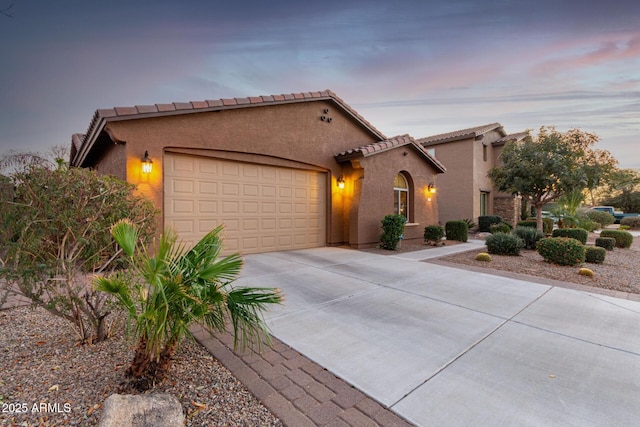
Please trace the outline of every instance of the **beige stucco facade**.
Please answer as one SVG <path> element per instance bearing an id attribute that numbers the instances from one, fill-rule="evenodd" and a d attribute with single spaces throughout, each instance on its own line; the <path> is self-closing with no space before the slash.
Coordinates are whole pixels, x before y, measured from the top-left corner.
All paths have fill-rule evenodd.
<path id="1" fill-rule="evenodd" d="M 160 225 L 173 225 L 191 216 L 210 216 L 212 225 L 217 219 L 246 223 L 280 223 L 283 228 L 296 221 L 301 224 L 305 211 L 321 205 L 323 212 L 313 214 L 313 222 L 323 221 L 321 243 L 300 243 L 311 245 L 350 245 L 354 247 L 374 246 L 379 242 L 381 218 L 394 211 L 393 178 L 402 171 L 410 182 L 410 216 L 404 238 L 421 238 L 424 226 L 438 223 L 438 197 L 425 192 L 429 183 L 445 170 L 441 163 L 429 156 L 421 145 L 408 136 L 388 139 L 330 91 L 284 96 L 275 96 L 98 110 L 86 134 L 74 135 L 71 162 L 73 166 L 92 167 L 101 173 L 114 175 L 136 185 L 138 190 L 154 202 L 161 214 Z M 300 199 L 282 201 L 278 213 L 266 214 L 275 199 L 267 194 L 271 187 L 258 176 L 252 182 L 250 177 L 234 186 L 231 178 L 215 182 L 198 171 L 185 169 L 183 178 L 174 168 L 168 176 L 165 162 L 177 159 L 212 159 L 195 163 L 199 169 L 210 167 L 231 169 L 234 165 L 256 165 L 260 168 L 245 167 L 239 170 L 286 176 L 290 171 L 301 171 L 296 176 L 315 181 L 311 186 L 285 188 L 287 184 L 274 184 L 279 195 L 297 193 L 302 198 L 309 190 L 321 203 L 302 204 Z M 174 191 L 168 191 L 166 183 L 195 191 L 207 183 L 213 193 L 233 187 L 255 189 L 255 193 L 236 197 L 249 207 L 256 207 L 254 219 L 223 211 L 233 204 L 234 195 L 230 192 L 224 205 L 214 207 L 222 197 L 198 195 L 193 203 Z M 167 224 L 167 209 L 173 204 L 193 207 L 193 214 L 185 209 L 178 221 Z M 141 160 L 146 151 L 153 162 L 152 173 L 142 173 Z M 263 231 L 238 230 L 238 239 L 248 242 Z M 297 217 L 285 218 L 290 205 L 299 210 Z M 285 233 L 268 238 L 286 240 Z M 340 176 L 344 181 L 344 189 L 337 186 Z M 202 206 L 214 206 L 208 211 Z M 248 249 L 257 253 L 261 249 Z"/>
<path id="2" fill-rule="evenodd" d="M 447 172 L 438 176 L 439 218 L 442 224 L 452 220 L 469 219 L 476 223 L 479 215 L 499 215 L 513 226 L 519 219 L 519 199 L 509 194 L 496 191 L 487 173 L 494 167 L 499 166 L 499 156 L 506 142 L 522 138 L 526 134 L 507 135 L 500 123 L 491 124 L 423 138 L 417 140 L 440 161 L 447 166 Z"/>

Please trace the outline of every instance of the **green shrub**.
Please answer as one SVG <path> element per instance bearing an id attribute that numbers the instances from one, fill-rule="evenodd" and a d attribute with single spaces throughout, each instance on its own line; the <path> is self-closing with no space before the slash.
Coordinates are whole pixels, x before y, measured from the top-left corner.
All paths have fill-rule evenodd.
<path id="1" fill-rule="evenodd" d="M 591 221 L 595 222 L 600 223 L 603 228 L 607 226 L 615 223 L 615 217 L 608 212 L 600 211 L 591 209 L 584 213 Z"/>
<path id="2" fill-rule="evenodd" d="M 587 246 L 585 253 L 585 262 L 590 263 L 600 264 L 604 262 L 606 255 L 607 250 L 601 247 L 593 246 Z"/>
<path id="3" fill-rule="evenodd" d="M 598 230 L 602 229 L 602 224 L 598 222 L 593 222 L 593 228 L 592 232 L 594 230 Z"/>
<path id="4" fill-rule="evenodd" d="M 424 241 L 427 243 L 437 244 L 444 236 L 445 232 L 443 227 L 438 225 L 433 225 L 425 227 L 424 232 Z"/>
<path id="5" fill-rule="evenodd" d="M 578 228 L 565 228 L 553 230 L 552 237 L 564 237 L 576 239 L 584 245 L 586 244 L 588 236 L 588 232 L 584 229 Z"/>
<path id="6" fill-rule="evenodd" d="M 627 226 L 631 229 L 635 230 L 640 229 L 640 217 L 624 217 L 626 218 L 622 218 L 620 222 L 621 226 Z"/>
<path id="7" fill-rule="evenodd" d="M 504 255 L 508 255 L 512 256 L 519 255 L 521 247 L 524 247 L 524 243 L 522 239 L 510 234 L 501 233 L 497 233 L 487 237 L 485 242 L 489 253 L 491 254 Z"/>
<path id="8" fill-rule="evenodd" d="M 490 232 L 490 228 L 492 224 L 497 224 L 503 222 L 503 218 L 498 215 L 487 215 L 483 216 L 478 216 L 478 231 L 483 232 Z"/>
<path id="9" fill-rule="evenodd" d="M 529 249 L 534 250 L 538 241 L 546 236 L 543 232 L 531 227 L 525 226 L 517 226 L 512 232 L 515 236 L 523 240 L 525 249 Z"/>
<path id="10" fill-rule="evenodd" d="M 518 222 L 516 226 L 519 227 L 526 227 L 535 228 L 537 227 L 537 223 L 535 219 L 531 220 L 532 219 L 526 219 L 528 220 L 523 220 Z"/>
<path id="11" fill-rule="evenodd" d="M 633 241 L 633 235 L 627 231 L 619 230 L 602 230 L 599 237 L 613 237 L 616 241 L 616 247 L 621 248 L 629 248 Z"/>
<path id="12" fill-rule="evenodd" d="M 476 227 L 476 223 L 471 219 L 465 219 L 461 220 L 463 221 L 467 224 L 468 230 L 470 230 Z"/>
<path id="13" fill-rule="evenodd" d="M 505 222 L 501 222 L 501 223 L 491 225 L 490 230 L 491 234 L 502 233 L 507 233 L 507 234 L 511 232 L 511 227 L 509 224 Z"/>
<path id="14" fill-rule="evenodd" d="M 537 251 L 546 261 L 561 265 L 574 266 L 584 262 L 586 249 L 578 240 L 572 238 L 562 237 L 551 237 L 549 238 L 544 238 L 538 241 L 536 249 Z"/>
<path id="15" fill-rule="evenodd" d="M 627 225 L 620 225 L 619 228 L 619 230 L 628 230 L 631 228 Z"/>
<path id="16" fill-rule="evenodd" d="M 406 220 L 404 216 L 395 214 L 396 215 L 386 215 L 381 222 L 382 224 L 383 233 L 380 237 L 381 243 L 381 248 L 389 250 L 396 250 L 398 243 L 402 238 L 404 232 L 404 228 Z"/>
<path id="17" fill-rule="evenodd" d="M 445 225 L 446 239 L 456 241 L 467 242 L 468 238 L 468 227 L 465 221 L 448 221 Z"/>
<path id="18" fill-rule="evenodd" d="M 595 239 L 595 244 L 597 247 L 601 247 L 609 251 L 613 250 L 616 244 L 616 239 L 612 237 L 599 237 Z"/>

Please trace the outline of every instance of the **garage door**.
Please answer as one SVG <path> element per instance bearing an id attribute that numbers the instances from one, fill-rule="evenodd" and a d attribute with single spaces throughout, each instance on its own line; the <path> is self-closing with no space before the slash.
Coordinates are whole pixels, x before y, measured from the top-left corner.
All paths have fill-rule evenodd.
<path id="1" fill-rule="evenodd" d="M 208 232 L 220 224 L 225 226 L 223 233 L 225 240 L 224 253 L 240 252 L 244 254 L 325 246 L 326 237 L 326 175 L 320 172 L 286 168 L 177 154 L 167 154 L 165 158 L 164 184 L 164 205 L 165 225 L 173 227 L 188 245 L 192 245 Z"/>

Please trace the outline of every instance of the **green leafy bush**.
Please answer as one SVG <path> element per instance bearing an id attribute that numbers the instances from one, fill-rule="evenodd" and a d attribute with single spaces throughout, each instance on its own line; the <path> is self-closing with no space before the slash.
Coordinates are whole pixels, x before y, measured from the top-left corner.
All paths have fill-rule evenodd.
<path id="1" fill-rule="evenodd" d="M 595 239 L 595 244 L 597 247 L 601 247 L 609 251 L 613 250 L 616 244 L 616 239 L 612 237 L 599 237 Z"/>
<path id="2" fill-rule="evenodd" d="M 629 248 L 633 241 L 633 235 L 627 231 L 619 230 L 602 230 L 599 237 L 613 237 L 616 241 L 616 247 L 621 248 Z"/>
<path id="3" fill-rule="evenodd" d="M 490 232 L 490 228 L 492 224 L 497 224 L 503 222 L 503 218 L 498 215 L 487 215 L 483 216 L 478 216 L 478 231 L 483 232 Z"/>
<path id="4" fill-rule="evenodd" d="M 517 226 L 512 232 L 515 236 L 523 240 L 525 249 L 529 249 L 533 250 L 536 249 L 536 245 L 539 240 L 545 237 L 545 235 L 543 232 L 531 227 L 525 226 Z"/>
<path id="5" fill-rule="evenodd" d="M 504 233 L 497 233 L 488 236 L 485 242 L 489 253 L 491 254 L 504 255 L 508 255 L 512 256 L 519 255 L 520 251 L 524 246 L 523 240 L 513 235 Z"/>
<path id="6" fill-rule="evenodd" d="M 586 244 L 588 236 L 588 232 L 584 229 L 578 228 L 563 228 L 559 229 L 553 230 L 552 237 L 564 237 L 576 239 L 584 245 Z"/>
<path id="7" fill-rule="evenodd" d="M 623 226 L 627 226 L 631 229 L 635 230 L 640 229 L 640 217 L 626 217 L 621 219 L 620 224 Z"/>
<path id="8" fill-rule="evenodd" d="M 606 255 L 607 250 L 601 247 L 593 246 L 587 246 L 585 253 L 585 262 L 590 263 L 600 264 L 604 262 Z"/>
<path id="9" fill-rule="evenodd" d="M 554 222 L 552 218 L 544 217 L 542 218 L 543 228 L 543 232 L 547 235 L 551 234 L 553 230 L 554 224 Z M 537 219 L 534 217 L 530 217 L 525 220 L 528 221 L 533 221 L 534 225 L 532 226 L 537 227 Z"/>
<path id="10" fill-rule="evenodd" d="M 456 241 L 467 242 L 468 238 L 468 227 L 465 221 L 448 221 L 445 225 L 446 239 Z"/>
<path id="11" fill-rule="evenodd" d="M 443 227 L 438 225 L 433 225 L 425 227 L 424 232 L 424 242 L 436 245 L 445 235 L 445 231 Z"/>
<path id="12" fill-rule="evenodd" d="M 538 241 L 536 249 L 537 251 L 546 261 L 561 265 L 574 266 L 584 262 L 586 249 L 578 240 L 572 238 L 562 237 L 551 237 L 549 238 L 544 238 Z"/>
<path id="13" fill-rule="evenodd" d="M 531 220 L 532 219 L 527 219 L 525 220 L 519 221 L 516 226 L 519 227 L 526 227 L 535 228 L 537 227 L 537 223 L 535 219 Z"/>
<path id="14" fill-rule="evenodd" d="M 394 214 L 392 215 L 386 215 L 381 222 L 383 231 L 382 235 L 380 237 L 381 243 L 380 247 L 389 250 L 396 250 L 397 246 L 403 235 L 406 221 L 405 216 Z"/>
<path id="15" fill-rule="evenodd" d="M 615 217 L 608 212 L 590 209 L 584 213 L 591 221 L 595 222 L 600 223 L 603 228 L 607 226 L 615 223 Z"/>
<path id="16" fill-rule="evenodd" d="M 490 230 L 491 234 L 502 233 L 507 233 L 507 234 L 511 232 L 511 227 L 509 224 L 505 222 L 501 222 L 501 223 L 491 225 Z"/>

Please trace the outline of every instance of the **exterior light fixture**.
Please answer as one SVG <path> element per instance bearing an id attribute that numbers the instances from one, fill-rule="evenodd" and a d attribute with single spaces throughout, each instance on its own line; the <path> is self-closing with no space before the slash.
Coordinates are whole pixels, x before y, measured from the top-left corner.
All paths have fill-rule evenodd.
<path id="1" fill-rule="evenodd" d="M 345 181 L 343 175 L 340 175 L 337 179 L 337 185 L 339 189 L 344 189 L 345 187 Z"/>
<path id="2" fill-rule="evenodd" d="M 432 182 L 431 181 L 428 185 L 428 192 L 431 194 L 435 194 L 436 192 L 436 188 L 434 183 Z"/>
<path id="3" fill-rule="evenodd" d="M 151 173 L 152 171 L 153 163 L 149 156 L 148 151 L 145 151 L 144 156 L 141 160 L 142 168 L 142 172 L 146 174 Z"/>

